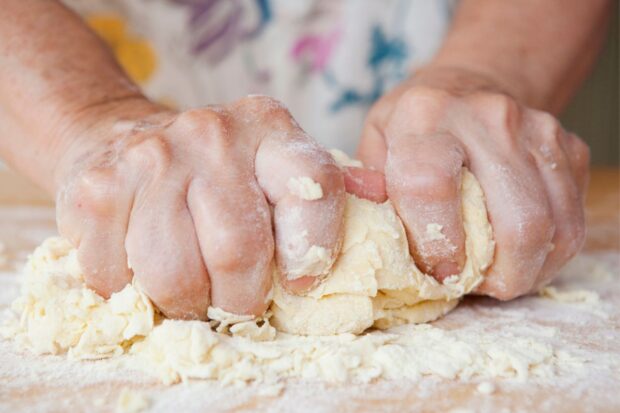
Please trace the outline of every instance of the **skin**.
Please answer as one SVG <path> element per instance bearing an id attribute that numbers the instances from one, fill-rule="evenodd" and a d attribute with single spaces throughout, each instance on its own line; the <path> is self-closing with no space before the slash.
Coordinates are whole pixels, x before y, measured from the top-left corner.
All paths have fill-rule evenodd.
<path id="1" fill-rule="evenodd" d="M 284 275 L 292 271 L 306 250 L 298 244 L 299 235 L 307 231 L 307 244 L 325 247 L 333 261 L 341 242 L 345 190 L 381 203 L 389 196 L 403 219 L 416 263 L 440 279 L 459 271 L 464 260 L 459 191 L 461 165 L 469 166 L 483 186 L 497 243 L 495 262 L 479 292 L 504 299 L 523 294 L 546 282 L 583 243 L 583 193 L 587 180 L 588 148 L 577 138 L 562 130 L 553 115 L 563 106 L 591 66 L 603 37 L 609 1 L 549 0 L 542 6 L 536 1 L 463 0 L 452 28 L 436 59 L 382 99 L 370 111 L 358 156 L 373 169 L 338 169 L 330 155 L 302 131 L 283 106 L 269 97 L 248 97 L 233 103 L 182 112 L 171 111 L 147 100 L 127 78 L 101 41 L 72 13 L 56 2 L 47 0 L 4 0 L 0 18 L 0 157 L 56 197 L 59 232 L 74 242 L 89 285 L 106 297 L 134 278 L 168 317 L 205 319 L 209 304 L 234 313 L 259 314 L 266 309 L 273 257 Z M 296 198 L 286 189 L 289 177 L 308 176 L 322 185 L 325 196 L 316 202 Z M 318 271 L 293 281 L 281 278 L 286 288 L 301 293 L 317 284 L 332 261 Z M 448 241 L 425 241 L 423 236 L 428 223 L 439 223 Z"/>

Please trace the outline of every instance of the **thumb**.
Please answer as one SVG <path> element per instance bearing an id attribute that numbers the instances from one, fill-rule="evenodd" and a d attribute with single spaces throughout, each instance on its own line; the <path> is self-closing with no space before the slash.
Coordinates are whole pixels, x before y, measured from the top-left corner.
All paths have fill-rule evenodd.
<path id="1" fill-rule="evenodd" d="M 385 165 L 387 154 L 387 149 L 384 137 L 380 130 L 374 122 L 370 121 L 365 125 L 357 152 L 357 158 L 367 167 L 373 170 L 383 172 Z"/>
<path id="2" fill-rule="evenodd" d="M 383 173 L 374 170 L 358 167 L 349 167 L 344 167 L 344 180 L 346 192 L 353 194 L 360 198 L 363 198 L 378 203 L 386 202 L 387 198 L 385 183 L 385 178 Z"/>

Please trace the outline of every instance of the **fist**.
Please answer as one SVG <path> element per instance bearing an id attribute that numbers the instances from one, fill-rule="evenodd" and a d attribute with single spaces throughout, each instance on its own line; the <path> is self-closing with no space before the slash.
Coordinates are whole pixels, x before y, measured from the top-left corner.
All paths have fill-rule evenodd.
<path id="1" fill-rule="evenodd" d="M 231 104 L 177 113 L 158 110 L 129 117 L 102 115 L 92 121 L 93 127 L 72 136 L 73 140 L 60 163 L 57 180 L 57 219 L 60 233 L 75 245 L 88 285 L 104 296 L 120 290 L 133 278 L 167 317 L 205 320 L 209 304 L 233 313 L 261 315 L 268 306 L 275 258 L 282 274 L 285 287 L 295 292 L 307 290 L 327 273 L 340 248 L 344 204 L 344 177 L 331 155 L 302 131 L 285 108 L 275 100 L 265 97 L 248 97 Z M 292 180 L 304 177 L 320 185 L 321 193 L 309 199 L 290 189 Z"/>
<path id="2" fill-rule="evenodd" d="M 588 178 L 589 151 L 586 145 L 576 136 L 564 130 L 556 118 L 547 113 L 527 107 L 504 93 L 484 78 L 449 70 L 418 75 L 388 94 L 375 104 L 368 116 L 358 155 L 365 164 L 385 173 L 386 189 L 406 227 L 412 256 L 420 267 L 440 280 L 461 271 L 465 256 L 460 190 L 462 166 L 468 167 L 478 179 L 485 193 L 489 218 L 494 230 L 496 249 L 494 261 L 477 292 L 506 300 L 534 291 L 549 282 L 561 266 L 579 251 L 584 241 L 585 231 L 583 200 Z M 442 230 L 440 235 L 429 236 L 429 228 Z"/>

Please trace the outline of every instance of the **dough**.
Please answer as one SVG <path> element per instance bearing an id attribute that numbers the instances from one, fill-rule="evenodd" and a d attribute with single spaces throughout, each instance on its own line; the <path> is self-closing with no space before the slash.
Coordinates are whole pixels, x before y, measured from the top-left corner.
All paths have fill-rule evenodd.
<path id="1" fill-rule="evenodd" d="M 555 373 L 568 374 L 562 365 L 575 366 L 575 360 L 560 352 L 556 352 L 550 344 L 536 340 L 541 336 L 548 337 L 554 333 L 543 326 L 541 332 L 529 326 L 516 326 L 508 332 L 489 331 L 476 324 L 451 331 L 424 324 L 399 326 L 386 331 L 375 331 L 361 335 L 345 334 L 330 336 L 301 336 L 278 332 L 269 324 L 269 314 L 260 320 L 234 315 L 215 308 L 209 310 L 210 322 L 162 319 L 144 294 L 134 285 L 129 285 L 106 301 L 85 287 L 75 251 L 67 241 L 60 238 L 50 238 L 38 247 L 28 261 L 21 295 L 12 305 L 13 317 L 2 330 L 4 336 L 13 338 L 17 346 L 42 354 L 68 353 L 70 359 L 99 359 L 122 356 L 127 366 L 145 371 L 156 376 L 166 384 L 192 379 L 215 379 L 222 384 L 273 383 L 289 378 L 338 382 L 369 382 L 379 378 L 415 380 L 426 374 L 450 379 L 513 377 L 522 380 L 532 377 L 552 377 Z M 520 328 L 526 328 L 525 333 L 514 334 Z"/>
<path id="2" fill-rule="evenodd" d="M 418 270 L 411 259 L 403 226 L 390 203 L 377 204 L 348 195 L 345 213 L 345 232 L 342 251 L 326 281 L 305 297 L 292 296 L 276 285 L 270 310 L 261 318 L 235 315 L 216 308 L 208 309 L 209 322 L 164 320 L 137 285 L 132 283 L 106 301 L 86 287 L 77 259 L 77 253 L 66 240 L 57 237 L 48 239 L 29 257 L 20 295 L 12 305 L 12 317 L 1 330 L 2 334 L 38 354 L 67 352 L 70 358 L 97 359 L 130 354 L 133 365 L 155 373 L 167 384 L 190 378 L 219 379 L 224 383 L 250 382 L 273 382 L 285 377 L 292 377 L 338 381 L 353 380 L 367 382 L 379 377 L 415 379 L 426 373 L 449 378 L 478 374 L 486 376 L 528 377 L 530 367 L 553 362 L 556 356 L 549 346 L 529 340 L 516 341 L 512 338 L 474 344 L 472 337 L 462 340 L 459 336 L 428 325 L 408 326 L 356 336 L 371 326 L 382 329 L 404 323 L 422 323 L 435 319 L 454 308 L 460 298 L 478 285 L 493 256 L 494 244 L 481 189 L 473 175 L 464 169 L 462 187 L 467 259 L 462 274 L 446 279 L 443 285 Z M 310 201 L 318 196 L 319 188 L 304 178 L 302 185 L 292 184 L 293 190 Z M 429 232 L 439 238 L 442 227 L 436 224 L 429 226 Z M 306 337 L 302 335 L 321 335 L 327 337 Z"/>
<path id="3" fill-rule="evenodd" d="M 295 296 L 284 290 L 277 281 L 279 274 L 275 274 L 272 323 L 278 330 L 302 335 L 330 335 L 342 333 L 360 333 L 372 326 L 383 329 L 399 324 L 429 322 L 445 314 L 456 306 L 459 298 L 473 290 L 483 279 L 483 274 L 492 261 L 494 250 L 491 225 L 488 220 L 482 190 L 474 176 L 467 170 L 463 168 L 462 195 L 467 257 L 462 274 L 446 279 L 442 284 L 419 270 L 411 258 L 404 228 L 389 200 L 381 205 L 348 194 L 345 210 L 345 228 L 342 250 L 325 282 L 305 296 Z M 427 229 L 434 239 L 441 238 L 441 225 L 430 223 Z"/>
<path id="4" fill-rule="evenodd" d="M 287 183 L 288 188 L 290 193 L 304 200 L 309 200 L 309 201 L 321 199 L 323 197 L 323 193 L 321 185 L 310 178 L 305 176 L 301 177 L 291 177 Z"/>

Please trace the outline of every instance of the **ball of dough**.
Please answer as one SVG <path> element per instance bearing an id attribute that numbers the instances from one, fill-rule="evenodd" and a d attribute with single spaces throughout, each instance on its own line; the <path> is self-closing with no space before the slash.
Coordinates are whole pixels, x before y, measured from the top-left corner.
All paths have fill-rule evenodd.
<path id="1" fill-rule="evenodd" d="M 466 244 L 466 262 L 460 275 L 447 278 L 443 284 L 418 269 L 410 255 L 405 230 L 390 201 L 379 204 L 347 194 L 344 222 L 344 237 L 341 253 L 324 282 L 305 296 L 291 295 L 275 281 L 271 322 L 279 330 L 291 333 L 307 335 L 329 335 L 341 333 L 360 333 L 370 327 L 385 328 L 404 323 L 420 323 L 434 320 L 450 311 L 458 304 L 459 298 L 470 292 L 482 282 L 484 272 L 492 262 L 494 251 L 492 229 L 487 216 L 483 192 L 476 178 L 464 167 L 462 182 L 462 203 Z M 430 228 L 441 235 L 439 224 Z"/>

